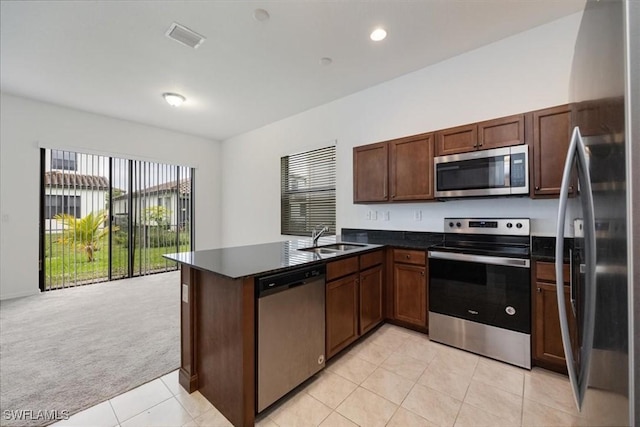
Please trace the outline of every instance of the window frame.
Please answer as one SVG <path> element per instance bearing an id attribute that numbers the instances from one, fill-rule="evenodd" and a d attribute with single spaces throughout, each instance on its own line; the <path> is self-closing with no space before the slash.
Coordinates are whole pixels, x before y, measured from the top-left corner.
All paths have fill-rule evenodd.
<path id="1" fill-rule="evenodd" d="M 81 196 L 78 195 L 45 194 L 44 209 L 44 220 L 53 220 L 56 215 L 61 214 L 68 214 L 78 219 L 81 218 Z M 56 204 L 52 205 L 50 201 L 54 198 L 56 198 Z M 74 204 L 72 206 L 69 202 L 70 200 L 74 200 Z"/>
<path id="2" fill-rule="evenodd" d="M 302 236 L 310 236 L 314 227 L 321 224 L 328 227 L 327 235 L 336 235 L 336 148 L 336 144 L 290 155 L 282 156 L 280 160 L 281 166 L 280 174 L 281 192 L 281 235 Z"/>
<path id="3" fill-rule="evenodd" d="M 55 150 L 51 149 L 51 170 L 62 170 L 77 171 L 78 162 L 77 161 L 77 153 L 68 151 L 60 150 Z"/>

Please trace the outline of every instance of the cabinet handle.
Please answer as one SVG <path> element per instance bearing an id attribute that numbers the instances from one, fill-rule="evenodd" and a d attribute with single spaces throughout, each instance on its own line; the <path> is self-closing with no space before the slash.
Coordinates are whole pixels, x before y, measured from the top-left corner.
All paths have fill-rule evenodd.
<path id="1" fill-rule="evenodd" d="M 539 186 L 535 186 L 535 190 L 537 191 L 541 189 L 540 188 Z"/>
<path id="2" fill-rule="evenodd" d="M 406 259 L 410 259 L 412 257 L 410 255 L 406 255 Z"/>
<path id="3" fill-rule="evenodd" d="M 537 287 L 537 292 L 539 293 L 543 292 L 542 291 L 540 287 Z"/>
<path id="4" fill-rule="evenodd" d="M 569 190 L 571 193 L 574 189 L 574 187 L 573 186 L 569 186 Z"/>
<path id="5" fill-rule="evenodd" d="M 421 271 L 421 276 L 425 276 L 425 272 L 423 271 Z"/>

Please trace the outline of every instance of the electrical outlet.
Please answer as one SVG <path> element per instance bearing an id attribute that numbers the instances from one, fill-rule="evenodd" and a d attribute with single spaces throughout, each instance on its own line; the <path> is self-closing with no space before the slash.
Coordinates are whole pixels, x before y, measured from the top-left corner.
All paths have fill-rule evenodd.
<path id="1" fill-rule="evenodd" d="M 189 301 L 189 297 L 188 299 L 189 293 L 189 289 L 187 284 L 182 284 L 182 300 L 184 303 L 188 303 Z"/>
<path id="2" fill-rule="evenodd" d="M 371 219 L 375 221 L 377 220 L 378 214 L 377 216 L 377 211 L 372 211 L 371 214 Z"/>
<path id="3" fill-rule="evenodd" d="M 390 219 L 390 212 L 388 211 L 384 211 L 383 215 L 384 213 L 383 220 L 385 221 L 389 221 Z"/>
<path id="4" fill-rule="evenodd" d="M 369 209 L 366 213 L 366 220 L 371 220 L 371 212 Z"/>
<path id="5" fill-rule="evenodd" d="M 415 221 L 421 221 L 422 219 L 422 212 L 421 210 L 418 210 L 414 211 L 414 217 Z"/>

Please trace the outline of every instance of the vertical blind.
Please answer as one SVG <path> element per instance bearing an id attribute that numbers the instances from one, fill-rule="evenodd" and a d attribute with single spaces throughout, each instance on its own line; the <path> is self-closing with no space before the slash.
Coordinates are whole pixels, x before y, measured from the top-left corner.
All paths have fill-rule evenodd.
<path id="1" fill-rule="evenodd" d="M 281 162 L 281 234 L 287 235 L 310 236 L 313 228 L 321 223 L 330 230 L 325 234 L 335 234 L 336 228 L 336 217 L 335 213 L 336 201 L 336 180 L 335 145 L 327 147 L 282 157 Z"/>

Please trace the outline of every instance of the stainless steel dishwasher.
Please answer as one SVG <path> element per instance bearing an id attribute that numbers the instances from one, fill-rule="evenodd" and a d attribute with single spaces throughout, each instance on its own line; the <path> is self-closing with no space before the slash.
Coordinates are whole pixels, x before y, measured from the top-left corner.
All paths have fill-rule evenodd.
<path id="1" fill-rule="evenodd" d="M 325 366 L 325 267 L 324 265 L 294 270 L 279 274 L 256 278 L 257 300 L 257 328 L 258 332 L 257 353 L 257 409 L 259 413 L 317 372 Z"/>

